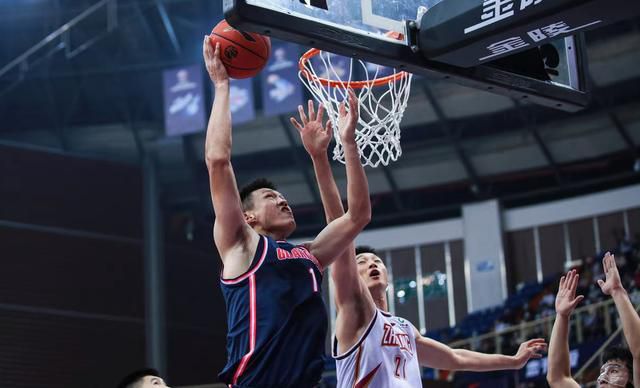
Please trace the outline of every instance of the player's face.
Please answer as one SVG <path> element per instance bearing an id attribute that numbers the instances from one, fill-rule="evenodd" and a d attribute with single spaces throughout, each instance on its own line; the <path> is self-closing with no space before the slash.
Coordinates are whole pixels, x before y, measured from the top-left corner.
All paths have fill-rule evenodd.
<path id="1" fill-rule="evenodd" d="M 142 380 L 142 384 L 138 386 L 140 386 L 140 388 L 169 388 L 163 380 L 162 378 L 154 376 L 145 376 Z"/>
<path id="2" fill-rule="evenodd" d="M 386 289 L 388 283 L 386 267 L 381 259 L 377 256 L 371 253 L 364 253 L 357 255 L 356 260 L 359 274 L 369 289 L 379 287 Z"/>
<path id="3" fill-rule="evenodd" d="M 284 235 L 284 237 L 288 236 L 295 230 L 296 224 L 292 211 L 283 195 L 277 191 L 265 188 L 252 192 L 253 208 L 248 213 L 254 217 L 254 226 L 258 226 L 265 231 Z"/>
<path id="4" fill-rule="evenodd" d="M 624 362 L 617 360 L 610 360 L 603 364 L 600 370 L 600 375 L 597 381 L 599 388 L 608 388 L 625 387 L 629 381 L 630 375 L 629 371 Z"/>

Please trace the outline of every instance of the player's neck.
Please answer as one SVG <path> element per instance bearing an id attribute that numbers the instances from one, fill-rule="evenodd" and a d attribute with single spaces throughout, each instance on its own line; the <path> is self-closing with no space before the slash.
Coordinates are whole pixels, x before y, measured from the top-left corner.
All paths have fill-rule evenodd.
<path id="1" fill-rule="evenodd" d="M 253 228 L 258 234 L 266 236 L 271 238 L 276 241 L 286 241 L 288 235 L 280 231 L 268 230 L 266 230 L 260 227 L 257 226 Z"/>
<path id="2" fill-rule="evenodd" d="M 380 291 L 376 290 L 370 290 L 372 297 L 377 308 L 383 311 L 388 312 L 388 304 L 387 300 L 386 291 L 384 290 Z"/>
<path id="3" fill-rule="evenodd" d="M 287 235 L 280 233 L 265 233 L 265 235 L 271 238 L 276 241 L 286 241 L 287 239 Z"/>

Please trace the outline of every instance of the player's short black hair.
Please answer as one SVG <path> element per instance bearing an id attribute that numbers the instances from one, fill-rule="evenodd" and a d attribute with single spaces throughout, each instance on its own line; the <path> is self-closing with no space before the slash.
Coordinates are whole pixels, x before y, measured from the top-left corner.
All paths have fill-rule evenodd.
<path id="1" fill-rule="evenodd" d="M 358 245 L 355 249 L 356 256 L 360 254 L 366 253 L 370 253 L 379 257 L 378 252 L 373 248 L 369 246 L 363 245 L 359 246 Z"/>
<path id="2" fill-rule="evenodd" d="M 144 369 L 139 369 L 132 372 L 123 378 L 119 384 L 118 384 L 117 388 L 128 388 L 139 381 L 146 376 L 150 376 L 161 377 L 158 371 L 152 368 L 142 368 Z"/>
<path id="3" fill-rule="evenodd" d="M 629 372 L 629 379 L 626 388 L 633 388 L 633 357 L 631 353 L 628 349 L 622 347 L 616 346 L 617 347 L 608 348 L 604 353 L 602 359 L 602 363 L 603 365 L 609 361 L 614 360 L 618 360 L 622 361 L 627 368 Z"/>
<path id="4" fill-rule="evenodd" d="M 265 188 L 273 190 L 277 190 L 276 185 L 272 182 L 264 178 L 259 178 L 246 185 L 240 189 L 240 197 L 242 204 L 243 210 L 251 209 L 253 205 L 251 195 L 254 191 Z"/>

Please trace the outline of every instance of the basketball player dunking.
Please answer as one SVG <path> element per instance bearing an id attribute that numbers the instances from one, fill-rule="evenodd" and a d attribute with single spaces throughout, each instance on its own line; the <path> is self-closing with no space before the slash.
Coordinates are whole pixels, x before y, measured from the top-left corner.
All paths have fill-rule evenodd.
<path id="1" fill-rule="evenodd" d="M 521 344 L 515 356 L 486 354 L 460 349 L 452 349 L 441 343 L 422 336 L 410 322 L 387 313 L 387 269 L 381 260 L 372 249 L 355 251 L 352 245 L 331 266 L 331 275 L 335 285 L 335 297 L 337 312 L 333 355 L 336 360 L 338 387 L 422 387 L 420 365 L 438 369 L 449 370 L 484 371 L 522 368 L 530 358 L 541 358 L 539 352 L 547 349 L 544 339 L 534 339 Z M 300 106 L 302 124 L 292 118 L 293 123 L 299 131 L 305 148 L 312 159 L 326 216 L 328 222 L 343 215 L 344 211 L 327 156 L 327 147 L 331 139 L 331 132 L 324 127 L 319 113 L 314 121 L 307 119 Z M 308 108 L 313 111 L 311 101 Z"/>
<path id="2" fill-rule="evenodd" d="M 231 117 L 229 105 L 229 77 L 219 57 L 219 44 L 214 50 L 205 36 L 203 51 L 207 70 L 215 87 L 215 97 L 207 130 L 205 152 L 215 215 L 214 240 L 223 263 L 221 286 L 227 309 L 228 323 L 227 345 L 228 361 L 218 377 L 232 387 L 288 387 L 305 388 L 317 385 L 323 369 L 324 343 L 328 321 L 321 291 L 323 269 L 348 247 L 369 221 L 371 212 L 366 178 L 355 143 L 355 127 L 357 116 L 343 112 L 340 129 L 345 148 L 348 188 L 349 211 L 326 226 L 313 241 L 302 246 L 296 246 L 284 241 L 294 230 L 296 225 L 293 214 L 284 197 L 270 184 L 263 180 L 255 182 L 239 194 L 231 162 Z M 353 107 L 357 104 L 353 92 L 349 102 Z M 309 118 L 315 120 L 315 114 L 310 111 Z"/>

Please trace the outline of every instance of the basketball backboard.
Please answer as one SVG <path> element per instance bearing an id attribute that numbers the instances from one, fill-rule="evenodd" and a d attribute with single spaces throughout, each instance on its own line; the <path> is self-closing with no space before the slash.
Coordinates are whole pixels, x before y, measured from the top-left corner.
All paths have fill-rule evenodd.
<path id="1" fill-rule="evenodd" d="M 308 46 L 433 78 L 444 78 L 460 84 L 568 111 L 577 111 L 588 104 L 588 93 L 584 75 L 586 68 L 583 58 L 581 39 L 572 36 L 556 40 L 547 44 L 544 49 L 534 48 L 523 53 L 477 66 L 466 68 L 427 59 L 420 51 L 417 42 L 418 33 L 416 26 L 425 12 L 461 0 L 224 0 L 225 17 L 231 25 L 239 29 L 256 32 Z M 499 4 L 513 0 L 493 0 Z"/>

